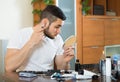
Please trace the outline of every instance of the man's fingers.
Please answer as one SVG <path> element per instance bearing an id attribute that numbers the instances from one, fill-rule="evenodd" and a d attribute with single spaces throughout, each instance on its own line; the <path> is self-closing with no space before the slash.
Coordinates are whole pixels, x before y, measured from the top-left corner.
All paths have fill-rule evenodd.
<path id="1" fill-rule="evenodd" d="M 36 32 L 42 32 L 44 29 L 43 25 L 37 24 L 39 25 L 37 25 L 32 29 Z"/>

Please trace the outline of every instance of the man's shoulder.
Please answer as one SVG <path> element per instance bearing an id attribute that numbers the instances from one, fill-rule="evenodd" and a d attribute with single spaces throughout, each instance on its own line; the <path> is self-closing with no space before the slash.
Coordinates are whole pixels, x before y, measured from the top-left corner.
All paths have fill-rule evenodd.
<path id="1" fill-rule="evenodd" d="M 17 34 L 21 34 L 19 35 L 30 33 L 34 32 L 33 31 L 32 27 L 27 27 L 20 29 L 15 32 Z"/>
<path id="2" fill-rule="evenodd" d="M 11 34 L 11 38 L 13 36 L 18 36 L 16 37 L 20 36 L 19 37 L 26 34 L 31 34 L 33 31 L 32 27 L 26 27 L 15 31 Z"/>
<path id="3" fill-rule="evenodd" d="M 20 31 L 32 31 L 33 30 L 32 27 L 27 27 L 20 29 Z"/>
<path id="4" fill-rule="evenodd" d="M 16 33 L 27 31 L 33 30 L 32 27 L 23 27 L 25 28 L 21 28 L 13 32 Z"/>

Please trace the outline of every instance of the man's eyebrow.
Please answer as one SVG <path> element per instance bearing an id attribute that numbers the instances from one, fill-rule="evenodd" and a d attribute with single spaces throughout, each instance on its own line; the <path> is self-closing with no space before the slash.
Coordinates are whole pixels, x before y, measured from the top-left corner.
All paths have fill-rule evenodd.
<path id="1" fill-rule="evenodd" d="M 60 27 L 63 25 L 56 25 Z"/>

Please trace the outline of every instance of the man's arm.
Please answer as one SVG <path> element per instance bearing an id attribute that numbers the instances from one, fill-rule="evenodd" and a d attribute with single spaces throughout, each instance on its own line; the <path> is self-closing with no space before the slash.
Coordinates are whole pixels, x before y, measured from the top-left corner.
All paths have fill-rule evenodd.
<path id="1" fill-rule="evenodd" d="M 44 36 L 43 30 L 45 29 L 41 28 L 41 25 L 39 24 L 37 25 L 32 29 L 34 30 L 32 35 L 26 44 L 20 49 L 15 49 L 9 48 L 7 51 L 5 59 L 5 68 L 7 72 L 11 72 L 16 70 L 18 68 L 25 63 L 26 63 L 26 62 L 29 58 L 31 54 L 32 50 L 34 50 L 34 47 L 39 44 L 40 44 L 41 40 L 45 37 Z"/>
<path id="2" fill-rule="evenodd" d="M 18 68 L 24 63 L 26 63 L 24 62 L 28 59 L 33 48 L 33 44 L 32 44 L 28 42 L 23 48 L 19 50 L 20 49 L 9 49 L 11 48 L 7 49 L 7 51 L 5 59 L 5 68 L 7 72 L 11 72 L 16 70 Z"/>
<path id="3" fill-rule="evenodd" d="M 74 57 L 74 48 L 72 47 L 68 47 L 64 49 L 64 51 L 63 55 L 56 55 L 55 59 L 55 63 L 57 67 L 57 69 L 63 70 L 67 70 L 70 69 L 70 64 L 69 64 L 71 59 Z"/>

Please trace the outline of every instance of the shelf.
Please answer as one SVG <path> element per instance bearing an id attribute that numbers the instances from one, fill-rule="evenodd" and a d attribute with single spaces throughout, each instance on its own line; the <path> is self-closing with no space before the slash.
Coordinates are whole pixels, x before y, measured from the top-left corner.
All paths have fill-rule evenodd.
<path id="1" fill-rule="evenodd" d="M 90 9 L 88 14 L 93 15 L 104 15 L 102 16 L 107 15 L 113 16 L 111 15 L 120 16 L 120 5 L 119 7 L 120 0 L 114 0 L 116 1 L 112 0 L 89 0 L 89 4 L 88 5 L 92 8 Z"/>

